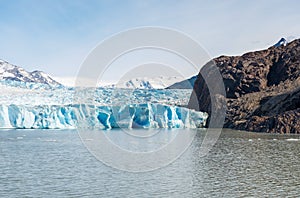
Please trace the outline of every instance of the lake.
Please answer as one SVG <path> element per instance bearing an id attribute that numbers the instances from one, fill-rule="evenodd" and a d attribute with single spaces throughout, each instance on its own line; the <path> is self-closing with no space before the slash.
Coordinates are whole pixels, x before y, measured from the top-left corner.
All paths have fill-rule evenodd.
<path id="1" fill-rule="evenodd" d="M 199 150 L 205 134 L 203 130 L 198 131 L 191 145 L 179 158 L 170 164 L 159 169 L 147 172 L 135 173 L 123 171 L 105 165 L 91 154 L 82 142 L 76 130 L 0 130 L 0 197 L 250 197 L 260 197 L 264 196 L 281 197 L 297 197 L 300 193 L 300 145 L 299 136 L 293 135 L 281 135 L 263 134 L 229 130 L 225 129 L 209 154 L 204 157 L 199 157 Z M 172 129 L 166 133 L 173 134 Z"/>

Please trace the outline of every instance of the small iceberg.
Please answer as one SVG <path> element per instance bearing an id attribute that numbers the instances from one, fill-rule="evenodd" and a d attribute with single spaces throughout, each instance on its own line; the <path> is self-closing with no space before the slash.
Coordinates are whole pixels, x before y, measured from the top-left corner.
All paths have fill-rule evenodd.
<path id="1" fill-rule="evenodd" d="M 300 139 L 292 138 L 288 138 L 290 139 L 286 139 L 286 141 L 300 141 Z"/>

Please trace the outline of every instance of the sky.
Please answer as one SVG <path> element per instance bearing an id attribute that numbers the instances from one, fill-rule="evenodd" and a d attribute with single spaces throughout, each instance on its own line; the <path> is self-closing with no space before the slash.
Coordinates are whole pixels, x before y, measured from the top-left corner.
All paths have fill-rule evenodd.
<path id="1" fill-rule="evenodd" d="M 212 58 L 221 55 L 240 55 L 248 51 L 263 49 L 275 44 L 282 36 L 289 39 L 300 38 L 300 14 L 299 9 L 300 1 L 285 0 L 255 0 L 251 1 L 241 0 L 212 1 L 190 0 L 183 1 L 165 0 L 109 0 L 12 0 L 0 0 L 0 58 L 30 71 L 41 70 L 53 76 L 66 77 L 76 76 L 81 65 L 86 56 L 102 41 L 110 36 L 122 31 L 143 26 L 155 26 L 175 29 L 188 35 L 199 43 L 208 53 Z"/>

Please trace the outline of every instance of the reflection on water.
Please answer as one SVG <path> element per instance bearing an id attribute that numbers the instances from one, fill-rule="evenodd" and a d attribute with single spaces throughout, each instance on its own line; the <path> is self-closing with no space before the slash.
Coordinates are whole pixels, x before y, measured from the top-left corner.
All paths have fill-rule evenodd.
<path id="1" fill-rule="evenodd" d="M 76 131 L 34 130 L 9 130 L 0 132 L 0 197 L 110 197 L 225 197 L 237 197 L 246 196 L 261 197 L 265 195 L 278 197 L 299 196 L 300 176 L 300 145 L 299 136 L 288 136 L 250 133 L 228 130 L 223 131 L 217 143 L 207 157 L 199 158 L 198 153 L 205 132 L 199 132 L 191 145 L 181 157 L 170 165 L 154 171 L 143 173 L 130 173 L 117 170 L 104 165 L 91 155 L 82 143 Z"/>

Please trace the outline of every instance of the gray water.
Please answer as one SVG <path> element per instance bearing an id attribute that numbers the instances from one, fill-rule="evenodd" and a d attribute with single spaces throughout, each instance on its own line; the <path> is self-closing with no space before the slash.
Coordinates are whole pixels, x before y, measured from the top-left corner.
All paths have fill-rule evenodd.
<path id="1" fill-rule="evenodd" d="M 202 158 L 198 156 L 201 143 L 205 133 L 199 132 L 191 145 L 181 157 L 166 167 L 146 173 L 133 173 L 121 171 L 107 166 L 96 159 L 83 145 L 76 131 L 48 130 L 1 130 L 0 135 L 0 197 L 250 197 L 272 196 L 277 197 L 294 197 L 300 195 L 300 141 L 297 141 L 298 136 L 288 136 L 252 133 L 228 130 L 223 131 L 217 143 L 208 155 Z"/>

